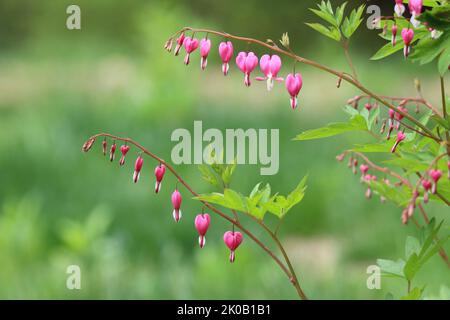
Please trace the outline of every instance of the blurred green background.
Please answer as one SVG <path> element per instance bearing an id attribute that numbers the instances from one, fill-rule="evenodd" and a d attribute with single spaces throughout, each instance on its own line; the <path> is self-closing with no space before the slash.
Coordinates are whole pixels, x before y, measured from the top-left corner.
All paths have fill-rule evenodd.
<path id="1" fill-rule="evenodd" d="M 1 0 L 0 5 L 0 227 L 0 298 L 187 299 L 296 299 L 295 291 L 273 261 L 248 238 L 238 250 L 236 263 L 230 265 L 221 234 L 230 227 L 214 215 L 204 250 L 198 250 L 193 218 L 202 208 L 184 192 L 182 223 L 176 224 L 172 220 L 170 196 L 176 181 L 167 173 L 160 195 L 153 193 L 153 169 L 156 164 L 146 158 L 140 182 L 135 186 L 131 179 L 136 150 L 131 149 L 125 166 L 121 167 L 102 156 L 99 141 L 87 155 L 79 150 L 89 135 L 102 131 L 132 137 L 165 159 L 170 159 L 172 131 L 177 128 L 192 128 L 194 120 L 202 120 L 204 128 L 280 128 L 280 172 L 274 176 L 259 176 L 259 166 L 238 166 L 232 187 L 247 194 L 257 182 L 269 182 L 274 190 L 284 194 L 291 190 L 305 174 L 310 174 L 306 198 L 286 218 L 280 232 L 307 294 L 312 298 L 364 299 L 383 298 L 389 290 L 398 296 L 406 291 L 405 284 L 397 280 L 382 280 L 382 290 L 367 290 L 365 269 L 381 257 L 395 260 L 403 255 L 405 236 L 418 234 L 413 225 L 401 226 L 399 209 L 390 204 L 381 204 L 376 197 L 368 202 L 364 197 L 365 190 L 344 164 L 336 163 L 333 157 L 353 142 L 369 141 L 369 137 L 347 135 L 319 141 L 296 143 L 290 139 L 302 131 L 346 118 L 341 109 L 348 98 L 359 93 L 347 84 L 336 90 L 336 79 L 306 66 L 297 66 L 305 78 L 300 100 L 300 110 L 292 111 L 283 85 L 278 85 L 268 94 L 263 83 L 254 83 L 250 89 L 243 87 L 243 76 L 232 63 L 229 77 L 222 76 L 216 47 L 221 39 L 212 37 L 213 45 L 207 70 L 200 71 L 198 52 L 193 54 L 191 66 L 182 65 L 183 55 L 175 57 L 161 49 L 167 37 L 183 26 L 207 27 L 262 39 L 278 39 L 283 32 L 289 32 L 292 45 L 299 54 L 339 69 L 347 68 L 340 47 L 306 26 L 304 22 L 317 20 L 307 9 L 317 1 L 159 1 L 78 0 L 65 1 Z M 378 93 L 397 95 L 414 94 L 413 79 L 419 75 L 426 97 L 436 104 L 439 100 L 438 81 L 434 65 L 421 68 L 404 62 L 401 53 L 383 62 L 368 62 L 369 58 L 383 42 L 364 25 L 352 41 L 351 50 L 362 81 Z M 419 275 L 418 284 L 426 280 L 426 296 L 438 296 L 442 285 L 449 285 L 449 272 L 436 255 Z M 182 176 L 199 192 L 211 192 L 194 165 L 177 166 Z M 82 269 L 82 290 L 66 290 L 66 267 L 75 264 Z M 81 8 L 82 30 L 66 30 L 68 4 L 78 4 Z M 442 218 L 449 213 L 446 208 L 429 205 L 430 214 Z M 282 76 L 291 70 L 293 62 L 283 59 Z M 235 51 L 248 49 L 245 44 L 235 42 Z M 392 12 L 391 3 L 383 0 L 385 12 Z M 265 53 L 259 48 L 249 46 L 259 55 Z M 358 5 L 361 1 L 350 1 L 350 7 Z"/>

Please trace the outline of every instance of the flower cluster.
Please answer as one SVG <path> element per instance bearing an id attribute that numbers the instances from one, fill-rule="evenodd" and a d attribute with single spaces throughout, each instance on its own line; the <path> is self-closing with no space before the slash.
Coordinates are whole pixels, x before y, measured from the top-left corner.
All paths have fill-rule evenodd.
<path id="1" fill-rule="evenodd" d="M 235 62 L 237 67 L 244 75 L 244 85 L 250 87 L 252 83 L 252 73 L 258 65 L 263 75 L 254 78 L 258 81 L 266 81 L 268 91 L 272 90 L 275 81 L 280 82 L 285 81 L 285 85 L 290 97 L 290 105 L 293 110 L 298 106 L 298 102 L 297 98 L 303 85 L 303 80 L 301 74 L 296 72 L 290 73 L 286 76 L 286 80 L 282 77 L 278 76 L 282 66 L 281 58 L 275 54 L 273 55 L 265 54 L 259 59 L 257 55 L 253 52 L 241 51 L 236 55 Z M 191 37 L 186 36 L 182 31 L 176 40 L 176 46 L 174 52 L 177 56 L 181 48 L 184 47 L 186 54 L 184 62 L 187 66 L 190 62 L 191 54 L 200 46 L 200 65 L 202 70 L 205 70 L 207 65 L 207 59 L 211 49 L 211 41 L 207 36 L 199 41 L 195 36 L 195 32 Z M 234 48 L 231 41 L 224 41 L 219 44 L 218 49 L 218 53 L 222 62 L 222 71 L 225 76 L 229 73 L 229 64 L 234 54 Z M 173 39 L 171 38 L 166 43 L 164 47 L 167 51 L 172 52 Z"/>
<path id="2" fill-rule="evenodd" d="M 197 215 L 194 220 L 194 225 L 199 235 L 198 241 L 201 249 L 206 245 L 206 236 L 211 220 L 210 215 L 202 210 L 202 213 Z M 243 241 L 243 237 L 242 233 L 234 230 L 234 224 L 233 226 L 233 231 L 225 231 L 223 238 L 225 245 L 229 248 L 230 252 L 229 261 L 234 262 L 235 260 L 235 251 Z M 176 187 L 171 196 L 171 200 L 173 209 L 172 216 L 177 223 L 181 220 L 182 214 L 181 210 L 182 198 L 181 194 L 177 187 Z M 155 193 L 160 193 L 162 183 L 166 170 L 166 165 L 161 162 L 154 168 L 155 182 Z M 134 170 L 132 178 L 134 183 L 138 183 L 144 164 L 144 159 L 142 154 L 138 154 L 134 166 Z M 125 158 L 130 149 L 130 148 L 126 143 L 120 146 L 120 150 L 122 154 L 119 163 L 120 167 L 125 164 Z M 109 158 L 112 163 L 115 159 L 115 154 L 117 147 L 115 140 L 114 139 L 110 147 Z M 82 151 L 86 152 L 90 150 L 95 142 L 95 138 L 91 138 L 85 142 L 82 148 Z M 102 142 L 102 153 L 106 156 L 108 145 L 106 138 Z M 206 55 L 205 60 L 201 62 L 206 66 Z"/>

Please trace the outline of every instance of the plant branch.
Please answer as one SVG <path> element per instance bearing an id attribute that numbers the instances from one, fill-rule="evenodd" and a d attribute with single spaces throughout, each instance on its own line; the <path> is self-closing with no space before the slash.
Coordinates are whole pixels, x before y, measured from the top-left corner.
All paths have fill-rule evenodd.
<path id="1" fill-rule="evenodd" d="M 393 110 L 400 114 L 405 118 L 411 121 L 425 132 L 431 136 L 434 136 L 436 141 L 441 141 L 440 137 L 435 136 L 433 132 L 424 125 L 419 122 L 419 121 L 409 114 L 397 109 L 393 104 L 387 101 L 380 96 L 374 93 L 364 86 L 354 78 L 340 71 L 335 70 L 325 65 L 323 65 L 315 61 L 304 58 L 293 53 L 293 52 L 284 50 L 273 44 L 271 44 L 252 38 L 233 35 L 223 32 L 201 28 L 184 27 L 173 35 L 172 38 L 186 31 L 191 31 L 195 33 L 202 32 L 219 36 L 229 39 L 232 39 L 248 43 L 253 43 L 266 48 L 283 55 L 291 58 L 300 63 L 306 64 L 331 74 L 353 85 L 364 93 L 370 96 L 388 108 Z"/>
<path id="2" fill-rule="evenodd" d="M 353 62 L 350 56 L 349 49 L 349 44 L 348 40 L 345 40 L 342 44 L 347 62 L 352 72 L 353 78 L 357 81 L 359 82 L 358 79 L 355 67 L 354 66 Z"/>
<path id="3" fill-rule="evenodd" d="M 274 252 L 259 240 L 251 231 L 246 228 L 236 219 L 230 217 L 206 201 L 200 200 L 204 205 L 224 219 L 228 221 L 238 228 L 248 236 L 271 257 L 288 277 L 296 289 L 300 298 L 304 299 L 308 299 L 306 295 L 301 288 L 291 264 L 287 256 L 283 255 L 287 263 L 288 267 L 276 256 Z M 135 141 L 130 138 L 119 137 L 108 133 L 99 133 L 89 138 L 83 147 L 83 151 L 88 151 L 89 149 L 98 137 L 107 137 L 118 141 L 122 141 L 133 145 L 144 153 L 160 163 L 165 165 L 166 167 L 183 186 L 195 197 L 200 196 L 191 187 L 176 171 L 171 165 L 161 158 L 157 156 Z M 84 148 L 88 143 L 90 144 L 89 148 Z M 297 281 L 292 281 L 293 278 Z"/>

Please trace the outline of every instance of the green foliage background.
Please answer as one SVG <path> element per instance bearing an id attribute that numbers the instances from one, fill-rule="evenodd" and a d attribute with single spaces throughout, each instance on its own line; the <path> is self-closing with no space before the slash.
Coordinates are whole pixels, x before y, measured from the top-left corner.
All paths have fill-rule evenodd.
<path id="1" fill-rule="evenodd" d="M 314 5 L 315 1 L 260 2 L 256 1 L 118 1 L 114 0 L 80 1 L 25 1 L 3 0 L 0 4 L 0 216 L 0 298 L 83 298 L 106 299 L 218 298 L 295 299 L 295 291 L 274 264 L 252 241 L 246 241 L 238 251 L 236 263 L 230 265 L 221 235 L 230 226 L 213 216 L 206 247 L 199 251 L 192 217 L 200 211 L 199 203 L 185 195 L 183 220 L 175 225 L 171 215 L 170 194 L 176 182 L 168 174 L 158 197 L 153 192 L 153 163 L 146 159 L 140 182 L 135 186 L 131 180 L 135 151 L 130 151 L 125 168 L 112 164 L 101 155 L 98 143 L 89 154 L 82 154 L 80 148 L 86 138 L 99 131 L 132 137 L 165 159 L 169 159 L 172 146 L 170 135 L 175 128 L 192 128 L 193 120 L 203 120 L 204 128 L 280 128 L 280 170 L 278 175 L 261 177 L 257 166 L 238 166 L 232 187 L 247 195 L 258 182 L 269 182 L 274 190 L 286 194 L 296 186 L 302 176 L 309 174 L 305 199 L 288 214 L 280 231 L 306 292 L 313 298 L 367 299 L 384 297 L 387 291 L 402 294 L 406 289 L 401 281 L 382 281 L 382 290 L 367 290 L 365 269 L 379 258 L 394 259 L 403 255 L 405 236 L 418 234 L 413 225 L 401 226 L 399 210 L 390 204 L 381 205 L 377 199 L 365 200 L 364 189 L 344 164 L 336 163 L 333 158 L 350 142 L 370 141 L 370 137 L 352 133 L 329 139 L 302 142 L 290 141 L 300 132 L 347 118 L 341 109 L 348 97 L 358 93 L 346 84 L 336 90 L 334 79 L 309 67 L 299 66 L 304 78 L 299 111 L 290 111 L 289 98 L 281 84 L 268 94 L 264 84 L 255 82 L 249 90 L 242 85 L 242 75 L 233 65 L 229 77 L 222 77 L 216 47 L 220 39 L 212 38 L 214 45 L 207 70 L 200 71 L 197 52 L 189 68 L 183 65 L 182 58 L 166 54 L 162 49 L 165 39 L 183 25 L 205 26 L 262 39 L 278 39 L 283 32 L 289 32 L 292 46 L 300 54 L 339 68 L 347 68 L 339 47 L 302 23 L 316 19 L 306 8 Z M 400 54 L 381 62 L 368 60 L 384 41 L 363 26 L 356 34 L 351 47 L 363 83 L 370 84 L 377 93 L 407 95 L 414 91 L 413 77 L 420 76 L 424 93 L 433 103 L 439 101 L 438 81 L 433 64 L 422 68 L 405 62 Z M 435 255 L 416 278 L 427 283 L 425 296 L 438 297 L 450 283 L 445 264 Z M 82 12 L 82 31 L 70 31 L 65 28 L 66 6 L 74 3 L 80 5 Z M 201 193 L 211 192 L 195 166 L 178 166 L 178 171 Z M 82 268 L 82 291 L 66 290 L 66 266 L 77 263 Z M 449 212 L 430 205 L 430 213 L 441 219 L 448 217 Z M 293 62 L 285 60 L 282 75 L 290 71 Z M 245 45 L 235 43 L 236 50 L 246 49 Z M 355 7 L 361 1 L 350 1 L 349 7 Z M 263 53 L 259 48 L 251 48 L 259 55 Z M 385 4 L 384 10 L 392 11 L 391 6 Z"/>

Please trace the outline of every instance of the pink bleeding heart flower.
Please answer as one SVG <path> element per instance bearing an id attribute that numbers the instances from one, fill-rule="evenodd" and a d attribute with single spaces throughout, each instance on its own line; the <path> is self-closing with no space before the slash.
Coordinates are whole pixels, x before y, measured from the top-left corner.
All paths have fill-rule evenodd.
<path id="1" fill-rule="evenodd" d="M 387 135 L 387 140 L 389 140 L 392 132 L 394 128 L 395 122 L 394 117 L 395 119 L 395 111 L 391 109 L 389 109 L 389 125 Z"/>
<path id="2" fill-rule="evenodd" d="M 398 28 L 396 24 L 395 23 L 392 27 L 391 31 L 392 35 L 391 40 L 392 46 L 395 46 L 396 44 L 396 38 L 398 30 Z"/>
<path id="3" fill-rule="evenodd" d="M 397 16 L 403 16 L 403 15 L 405 11 L 405 6 L 403 4 L 403 0 L 395 0 L 395 3 L 394 10 Z"/>
<path id="4" fill-rule="evenodd" d="M 198 214 L 195 219 L 195 223 L 194 223 L 199 235 L 199 244 L 200 248 L 203 248 L 206 243 L 206 239 L 205 236 L 208 230 L 210 222 L 210 215 L 206 213 L 201 213 L 203 214 Z"/>
<path id="5" fill-rule="evenodd" d="M 285 84 L 286 88 L 290 95 L 290 104 L 292 109 L 296 108 L 298 103 L 297 98 L 298 95 L 301 89 L 303 84 L 302 77 L 300 73 L 293 74 L 291 73 L 286 77 Z"/>
<path id="6" fill-rule="evenodd" d="M 393 153 L 395 152 L 398 145 L 404 140 L 405 140 L 406 136 L 406 134 L 404 132 L 400 131 L 397 133 L 397 137 L 396 141 L 391 150 L 391 153 Z"/>
<path id="7" fill-rule="evenodd" d="M 229 258 L 230 262 L 234 262 L 235 260 L 235 251 L 243 241 L 243 237 L 241 233 L 237 231 L 228 231 L 224 233 L 223 239 L 226 245 L 230 250 L 230 254 Z"/>
<path id="8" fill-rule="evenodd" d="M 415 27 L 413 28 L 418 28 L 420 25 L 420 21 L 416 18 L 421 14 L 422 10 L 423 2 L 422 0 L 409 0 L 409 9 L 412 16 L 411 15 L 410 23 Z"/>
<path id="9" fill-rule="evenodd" d="M 366 175 L 369 169 L 369 166 L 365 164 L 361 164 L 360 167 L 360 171 L 362 175 Z"/>
<path id="10" fill-rule="evenodd" d="M 155 169 L 154 173 L 156 178 L 155 189 L 155 193 L 157 193 L 160 191 L 162 179 L 163 179 L 166 169 L 165 165 L 163 164 L 159 164 Z"/>
<path id="11" fill-rule="evenodd" d="M 133 176 L 133 179 L 134 183 L 137 183 L 138 179 L 139 181 L 140 174 L 143 164 L 143 160 L 142 156 L 138 156 L 135 163 L 135 168 Z"/>
<path id="12" fill-rule="evenodd" d="M 122 145 L 120 148 L 121 153 L 122 155 L 119 162 L 119 165 L 124 165 L 125 161 L 125 157 L 128 152 L 130 148 L 128 145 Z"/>
<path id="13" fill-rule="evenodd" d="M 428 173 L 430 177 L 433 181 L 432 189 L 432 193 L 435 194 L 437 190 L 437 184 L 442 175 L 442 174 L 441 170 L 437 169 L 430 169 Z"/>
<path id="14" fill-rule="evenodd" d="M 228 74 L 229 68 L 229 62 L 231 59 L 233 55 L 233 47 L 232 42 L 228 41 L 226 42 L 221 42 L 219 46 L 219 54 L 221 58 L 223 64 L 222 65 L 222 71 L 225 76 Z"/>
<path id="15" fill-rule="evenodd" d="M 207 58 L 210 51 L 211 46 L 211 42 L 209 39 L 205 38 L 200 41 L 200 46 L 201 64 L 201 69 L 203 70 L 206 68 L 207 64 Z"/>
<path id="16" fill-rule="evenodd" d="M 185 38 L 185 34 L 183 33 L 177 38 L 176 43 L 177 43 L 174 51 L 174 55 L 176 56 L 178 55 L 180 50 L 183 45 Z"/>
<path id="17" fill-rule="evenodd" d="M 183 44 L 187 54 L 186 55 L 184 60 L 184 64 L 187 65 L 189 64 L 190 60 L 190 54 L 198 48 L 199 44 L 199 43 L 198 39 L 189 37 L 185 37 Z"/>
<path id="18" fill-rule="evenodd" d="M 410 53 L 411 49 L 411 44 L 414 37 L 414 33 L 413 29 L 409 28 L 403 28 L 401 34 L 404 44 L 404 55 L 406 59 Z"/>
<path id="19" fill-rule="evenodd" d="M 366 103 L 365 105 L 365 109 L 369 111 L 370 112 L 372 110 L 373 106 L 371 103 Z"/>
<path id="20" fill-rule="evenodd" d="M 395 117 L 397 121 L 396 122 L 395 127 L 397 131 L 400 127 L 401 123 L 401 121 L 404 117 L 401 113 L 397 112 L 395 112 Z M 405 107 L 399 106 L 397 109 L 402 112 L 404 113 L 408 113 L 408 109 Z"/>
<path id="21" fill-rule="evenodd" d="M 265 77 L 257 77 L 256 80 L 261 81 L 267 81 L 267 88 L 269 92 L 273 87 L 273 81 L 275 80 L 279 82 L 283 82 L 283 78 L 277 76 L 277 75 L 281 68 L 282 63 L 280 57 L 277 55 L 271 55 L 266 54 L 261 57 L 260 62 L 260 70 L 264 73 Z"/>
<path id="22" fill-rule="evenodd" d="M 107 147 L 107 143 L 106 139 L 102 141 L 102 149 L 103 155 L 106 155 Z"/>
<path id="23" fill-rule="evenodd" d="M 180 209 L 181 205 L 182 199 L 180 192 L 176 189 L 172 194 L 171 199 L 174 210 L 173 211 L 173 217 L 176 222 L 178 223 L 182 216 L 182 213 Z"/>
<path id="24" fill-rule="evenodd" d="M 236 58 L 236 63 L 239 69 L 245 74 L 244 79 L 244 84 L 248 87 L 251 85 L 250 76 L 251 73 L 258 64 L 258 57 L 252 52 L 247 53 L 245 52 L 240 52 Z"/>
<path id="25" fill-rule="evenodd" d="M 114 141 L 112 145 L 111 144 L 110 153 L 110 161 L 113 162 L 115 158 L 116 144 Z"/>
<path id="26" fill-rule="evenodd" d="M 363 176 L 363 181 L 367 182 L 369 184 L 365 194 L 366 198 L 369 199 L 372 197 L 372 190 L 370 186 L 370 182 L 372 181 L 376 181 L 378 176 L 367 174 Z"/>
<path id="27" fill-rule="evenodd" d="M 429 197 L 428 193 L 432 187 L 432 183 L 428 180 L 427 179 L 423 179 L 422 182 L 422 186 L 424 189 L 424 203 L 428 203 L 429 199 Z"/>

